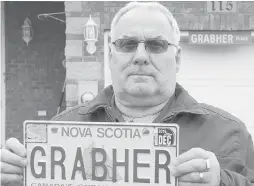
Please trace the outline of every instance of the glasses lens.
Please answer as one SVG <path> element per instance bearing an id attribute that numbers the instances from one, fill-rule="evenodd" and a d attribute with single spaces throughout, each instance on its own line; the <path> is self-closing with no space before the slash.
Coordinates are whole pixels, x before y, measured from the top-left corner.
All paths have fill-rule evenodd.
<path id="1" fill-rule="evenodd" d="M 120 39 L 116 41 L 115 40 L 115 44 L 117 51 L 127 53 L 131 53 L 135 51 L 138 45 L 138 41 L 137 40 L 129 39 Z"/>
<path id="2" fill-rule="evenodd" d="M 149 51 L 149 52 L 154 53 L 162 53 L 166 51 L 167 51 L 168 45 L 167 41 L 165 40 L 147 40 L 146 42 L 146 46 Z"/>

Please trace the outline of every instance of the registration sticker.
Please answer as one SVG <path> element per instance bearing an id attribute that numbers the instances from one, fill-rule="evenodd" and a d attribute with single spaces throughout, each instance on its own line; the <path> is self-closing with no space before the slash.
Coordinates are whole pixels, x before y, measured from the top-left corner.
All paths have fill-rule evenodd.
<path id="1" fill-rule="evenodd" d="M 147 186 L 148 184 L 152 186 L 159 186 L 163 185 L 172 186 L 177 186 L 177 179 L 170 173 L 171 161 L 177 157 L 179 152 L 179 129 L 177 124 L 172 124 L 152 123 L 148 124 L 138 123 L 118 123 L 84 122 L 46 121 L 35 121 L 29 120 L 24 122 L 24 143 L 28 151 L 27 157 L 29 163 L 25 170 L 24 183 L 25 186 Z"/>

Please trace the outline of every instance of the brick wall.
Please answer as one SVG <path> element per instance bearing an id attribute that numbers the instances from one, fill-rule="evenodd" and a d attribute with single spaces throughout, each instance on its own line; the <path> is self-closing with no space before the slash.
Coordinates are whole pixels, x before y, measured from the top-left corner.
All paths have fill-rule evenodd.
<path id="1" fill-rule="evenodd" d="M 181 30 L 250 30 L 254 29 L 254 14 L 253 16 L 254 8 L 254 2 L 236 2 L 236 13 L 207 13 L 207 2 L 203 1 L 195 2 L 196 1 L 183 2 L 185 1 L 177 2 L 178 1 L 172 2 L 164 1 L 159 3 L 164 5 L 171 11 L 178 23 Z M 128 2 L 114 2 L 108 1 L 104 3 L 104 18 L 105 28 L 110 28 L 110 24 L 113 17 L 118 10 Z"/>
<path id="2" fill-rule="evenodd" d="M 72 107 L 78 104 L 80 100 L 80 94 L 82 94 L 82 91 L 87 91 L 91 92 L 95 95 L 97 94 L 99 88 L 103 82 L 103 59 L 104 57 L 103 38 L 104 40 L 102 23 L 103 19 L 101 12 L 103 11 L 103 2 L 84 2 L 78 1 L 74 2 L 66 1 L 65 3 L 66 19 L 66 41 L 65 54 L 67 61 L 66 73 L 67 83 L 66 98 L 67 108 Z M 94 55 L 90 55 L 86 50 L 86 44 L 84 41 L 83 31 L 83 27 L 87 22 L 89 18 L 90 14 L 95 22 L 100 26 L 100 35 L 98 39 L 97 46 L 97 50 Z"/>
<path id="3" fill-rule="evenodd" d="M 113 18 L 117 11 L 127 3 L 127 1 L 115 2 L 111 1 L 99 2 L 69 2 L 65 2 L 65 8 L 67 20 L 66 25 L 66 48 L 65 53 L 67 60 L 69 63 L 69 68 L 67 68 L 67 79 L 69 79 L 71 83 L 66 86 L 74 87 L 78 90 L 80 88 L 77 82 L 81 80 L 84 82 L 86 81 L 90 83 L 91 79 L 98 87 L 98 93 L 103 89 L 104 79 L 104 67 L 103 63 L 104 47 L 103 41 L 104 31 L 110 29 L 110 25 Z M 167 7 L 172 12 L 176 19 L 181 30 L 254 30 L 254 2 L 236 2 L 236 12 L 228 13 L 207 13 L 207 2 L 176 2 L 166 2 L 160 2 Z M 85 60 L 83 59 L 90 55 L 86 52 L 83 40 L 83 32 L 82 25 L 86 23 L 90 13 L 95 22 L 100 25 L 100 30 L 99 41 L 97 44 L 97 52 L 94 54 L 95 60 Z M 80 96 L 77 91 L 71 91 L 71 87 L 67 93 L 68 97 L 66 99 L 69 107 L 76 105 Z M 72 74 L 76 74 L 76 72 L 80 74 L 78 77 L 68 76 Z M 83 76 L 80 72 L 80 68 L 82 68 Z M 72 64 L 75 63 L 79 63 L 81 62 L 85 62 L 81 64 Z M 95 77 L 95 74 L 101 74 L 99 77 L 99 75 Z M 90 64 L 83 64 L 87 62 Z"/>
<path id="4" fill-rule="evenodd" d="M 5 77 L 6 89 L 6 138 L 15 136 L 22 141 L 22 124 L 25 119 L 49 119 L 56 114 L 59 103 L 65 76 L 65 70 L 61 63 L 64 59 L 65 35 L 65 24 L 52 20 L 41 21 L 37 17 L 38 13 L 55 12 L 59 12 L 64 11 L 64 2 L 5 2 L 5 16 L 6 20 L 5 24 L 6 32 L 6 73 Z M 27 16 L 31 20 L 34 33 L 33 39 L 27 47 L 22 38 L 21 26 L 24 24 L 24 20 Z M 47 116 L 39 117 L 37 111 L 46 109 L 47 113 Z"/>

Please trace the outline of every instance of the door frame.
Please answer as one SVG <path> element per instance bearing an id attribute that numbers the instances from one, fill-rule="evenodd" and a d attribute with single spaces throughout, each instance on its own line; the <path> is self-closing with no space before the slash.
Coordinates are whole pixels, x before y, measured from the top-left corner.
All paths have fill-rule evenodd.
<path id="1" fill-rule="evenodd" d="M 1 47 L 0 53 L 1 59 L 0 72 L 1 70 L 0 80 L 1 84 L 1 89 L 0 93 L 1 97 L 0 113 L 1 129 L 1 139 L 0 144 L 2 145 L 5 140 L 5 134 L 6 130 L 5 117 L 6 110 L 5 97 L 5 46 L 6 48 L 5 41 L 5 4 L 2 0 L 0 3 L 0 7 L 1 13 L 0 12 L 1 27 L 0 31 L 1 35 L 0 39 Z"/>

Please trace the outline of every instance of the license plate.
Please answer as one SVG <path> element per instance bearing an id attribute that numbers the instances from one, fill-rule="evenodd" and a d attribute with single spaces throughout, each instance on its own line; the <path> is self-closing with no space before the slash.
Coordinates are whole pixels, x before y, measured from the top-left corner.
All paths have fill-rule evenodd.
<path id="1" fill-rule="evenodd" d="M 153 123 L 149 124 L 137 123 L 112 123 L 90 122 L 74 122 L 52 121 L 30 121 L 24 121 L 24 143 L 28 151 L 27 157 L 29 163 L 25 170 L 24 183 L 25 186 L 131 186 L 148 186 L 146 185 L 157 186 L 166 185 L 173 186 L 177 186 L 177 179 L 173 177 L 170 171 L 171 161 L 178 156 L 179 146 L 179 129 L 177 124 L 171 124 Z"/>

